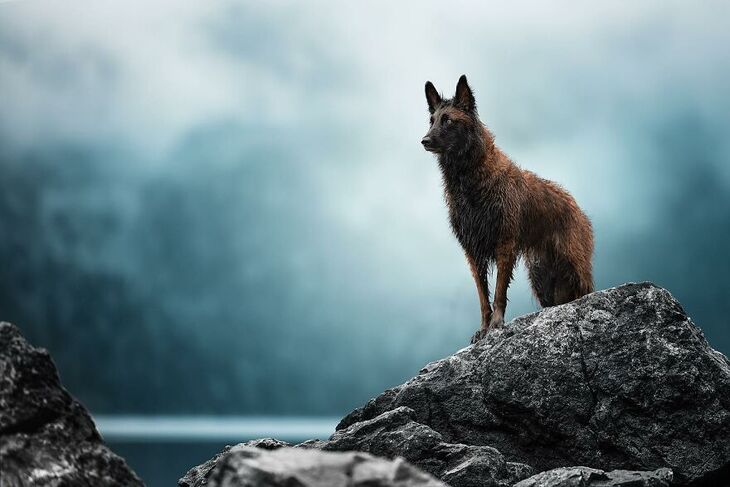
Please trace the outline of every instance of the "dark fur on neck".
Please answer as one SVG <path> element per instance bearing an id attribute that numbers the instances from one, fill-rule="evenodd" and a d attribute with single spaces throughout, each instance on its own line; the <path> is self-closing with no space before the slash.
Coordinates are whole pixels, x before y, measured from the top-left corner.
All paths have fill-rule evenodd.
<path id="1" fill-rule="evenodd" d="M 438 163 L 447 186 L 451 183 L 466 184 L 469 180 L 477 182 L 476 175 L 486 175 L 498 156 L 493 136 L 479 120 L 478 116 L 475 112 L 472 118 L 472 124 L 459 139 L 460 143 L 447 147 L 445 151 L 438 155 Z"/>

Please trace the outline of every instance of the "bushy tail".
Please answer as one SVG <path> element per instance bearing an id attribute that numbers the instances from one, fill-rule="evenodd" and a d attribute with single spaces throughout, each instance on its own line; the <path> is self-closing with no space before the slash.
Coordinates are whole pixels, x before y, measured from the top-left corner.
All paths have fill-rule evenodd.
<path id="1" fill-rule="evenodd" d="M 546 307 L 567 303 L 594 291 L 590 266 L 580 265 L 571 262 L 564 257 L 553 252 L 546 252 L 539 255 L 534 255 L 527 259 L 527 268 L 533 291 L 541 306 Z"/>

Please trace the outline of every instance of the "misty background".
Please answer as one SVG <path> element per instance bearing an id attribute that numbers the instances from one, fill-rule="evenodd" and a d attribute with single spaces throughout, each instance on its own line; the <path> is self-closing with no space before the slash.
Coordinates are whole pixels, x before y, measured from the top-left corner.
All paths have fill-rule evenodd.
<path id="1" fill-rule="evenodd" d="M 597 289 L 649 279 L 673 292 L 716 349 L 730 353 L 728 324 L 730 209 L 729 5 L 721 2 L 512 2 L 507 6 L 453 2 L 306 2 L 133 2 L 28 0 L 0 3 L 0 319 L 16 323 L 32 343 L 49 348 L 67 388 L 95 414 L 343 415 L 372 396 L 413 376 L 421 366 L 464 347 L 479 323 L 478 299 L 463 254 L 449 229 L 437 164 L 419 145 L 429 123 L 422 85 L 429 79 L 449 97 L 461 73 L 468 75 L 483 120 L 517 164 L 566 186 L 593 221 L 596 239 L 595 278 Z M 538 309 L 521 266 L 509 293 L 508 318 Z"/>

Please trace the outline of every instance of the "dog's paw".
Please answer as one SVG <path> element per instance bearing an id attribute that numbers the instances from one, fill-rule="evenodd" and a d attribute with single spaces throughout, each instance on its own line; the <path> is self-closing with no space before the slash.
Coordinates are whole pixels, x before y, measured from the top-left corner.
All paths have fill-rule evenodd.
<path id="1" fill-rule="evenodd" d="M 481 328 L 475 332 L 471 339 L 470 343 L 473 344 L 477 343 L 479 341 L 486 336 L 487 330 L 483 329 L 485 328 Z"/>
<path id="2" fill-rule="evenodd" d="M 502 318 L 492 318 L 489 325 L 489 329 L 498 329 L 503 327 L 504 325 L 504 319 Z"/>
<path id="3" fill-rule="evenodd" d="M 495 329 L 502 328 L 504 325 L 504 318 L 502 313 L 496 311 L 492 314 L 489 325 L 488 329 Z"/>

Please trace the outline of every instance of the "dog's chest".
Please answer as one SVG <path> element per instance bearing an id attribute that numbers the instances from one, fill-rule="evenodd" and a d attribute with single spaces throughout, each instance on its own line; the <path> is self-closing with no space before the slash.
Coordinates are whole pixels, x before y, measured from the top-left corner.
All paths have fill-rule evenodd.
<path id="1" fill-rule="evenodd" d="M 465 250 L 471 254 L 476 253 L 481 254 L 494 246 L 501 227 L 502 209 L 498 197 L 488 188 L 477 188 L 454 185 L 446 188 L 446 198 L 449 210 L 450 223 L 455 235 Z"/>

